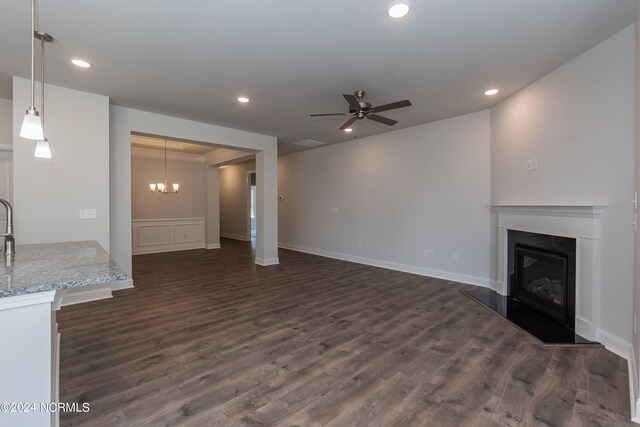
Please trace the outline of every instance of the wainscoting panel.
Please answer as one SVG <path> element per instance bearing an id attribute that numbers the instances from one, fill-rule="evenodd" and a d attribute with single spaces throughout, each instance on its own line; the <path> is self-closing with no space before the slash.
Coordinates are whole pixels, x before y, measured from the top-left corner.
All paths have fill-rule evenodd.
<path id="1" fill-rule="evenodd" d="M 165 219 L 136 219 L 132 220 L 132 255 L 155 253 L 204 248 L 204 218 L 169 218 Z"/>

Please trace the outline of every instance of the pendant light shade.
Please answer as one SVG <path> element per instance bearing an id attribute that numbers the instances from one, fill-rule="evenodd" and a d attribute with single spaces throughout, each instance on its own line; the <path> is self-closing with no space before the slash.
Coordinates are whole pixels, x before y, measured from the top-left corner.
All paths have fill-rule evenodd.
<path id="1" fill-rule="evenodd" d="M 34 109 L 29 108 L 24 117 L 20 133 L 20 137 L 25 139 L 36 140 L 43 140 L 44 136 L 42 122 L 38 112 Z"/>
<path id="2" fill-rule="evenodd" d="M 35 157 L 38 158 L 44 158 L 48 159 L 52 158 L 49 144 L 46 138 L 42 139 L 44 140 L 39 140 L 36 145 L 35 152 Z"/>
<path id="3" fill-rule="evenodd" d="M 40 117 L 38 112 L 35 107 L 35 36 L 35 0 L 31 0 L 31 29 L 30 33 L 31 47 L 31 103 L 25 114 L 21 128 L 20 135 L 21 138 L 35 140 L 40 140 L 44 139 L 44 134 Z"/>

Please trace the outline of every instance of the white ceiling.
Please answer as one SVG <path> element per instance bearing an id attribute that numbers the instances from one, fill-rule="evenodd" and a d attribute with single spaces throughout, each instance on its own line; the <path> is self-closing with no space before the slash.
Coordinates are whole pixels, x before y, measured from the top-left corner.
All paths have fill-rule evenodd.
<path id="1" fill-rule="evenodd" d="M 106 95 L 115 104 L 277 136 L 281 153 L 303 149 L 289 143 L 307 138 L 331 143 L 387 131 L 393 129 L 367 120 L 357 122 L 351 136 L 338 130 L 344 118 L 308 118 L 309 113 L 339 112 L 348 109 L 340 94 L 366 89 L 369 101 L 376 105 L 409 98 L 414 106 L 383 114 L 398 121 L 397 129 L 486 108 L 537 79 L 634 22 L 636 0 L 413 0 L 410 15 L 395 21 L 386 15 L 387 0 L 241 0 L 227 1 L 201 0 L 159 1 L 103 0 L 39 0 L 38 28 L 53 35 L 56 40 L 47 47 L 48 80 L 54 84 Z M 0 96 L 10 97 L 10 75 L 29 77 L 29 0 L 0 0 Z M 94 64 L 90 70 L 79 70 L 68 63 L 70 56 L 82 56 Z M 484 89 L 498 85 L 502 92 L 492 99 L 483 95 Z M 250 96 L 252 103 L 243 106 L 235 100 L 240 94 Z"/>

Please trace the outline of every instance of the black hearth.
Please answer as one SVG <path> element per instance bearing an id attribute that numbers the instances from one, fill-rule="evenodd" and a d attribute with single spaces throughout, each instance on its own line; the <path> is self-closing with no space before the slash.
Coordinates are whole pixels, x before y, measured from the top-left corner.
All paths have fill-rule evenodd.
<path id="1" fill-rule="evenodd" d="M 575 307 L 576 245 L 575 239 L 513 230 L 508 231 L 508 285 L 511 298 L 561 324 L 572 330 L 575 330 Z"/>

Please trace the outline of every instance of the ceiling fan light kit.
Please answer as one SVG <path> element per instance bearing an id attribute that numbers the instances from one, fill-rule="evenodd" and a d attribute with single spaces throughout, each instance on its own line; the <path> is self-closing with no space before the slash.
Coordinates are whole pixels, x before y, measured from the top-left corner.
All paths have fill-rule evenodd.
<path id="1" fill-rule="evenodd" d="M 404 100 L 373 107 L 371 103 L 363 100 L 366 93 L 362 90 L 358 90 L 353 95 L 347 94 L 342 95 L 349 105 L 349 113 L 335 113 L 311 114 L 310 117 L 331 116 L 352 116 L 339 129 L 349 133 L 352 126 L 357 120 L 368 119 L 389 126 L 397 125 L 397 121 L 377 114 L 376 113 L 407 107 L 412 105 L 409 100 Z"/>

